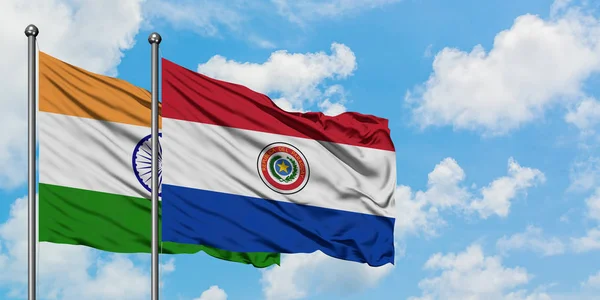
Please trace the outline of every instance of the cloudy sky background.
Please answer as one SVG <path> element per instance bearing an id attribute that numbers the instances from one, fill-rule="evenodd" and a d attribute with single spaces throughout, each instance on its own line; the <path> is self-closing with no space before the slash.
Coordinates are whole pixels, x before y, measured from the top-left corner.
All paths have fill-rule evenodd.
<path id="1" fill-rule="evenodd" d="M 26 296 L 26 95 L 26 39 L 22 31 L 30 22 L 40 27 L 39 50 L 94 72 L 116 76 L 148 89 L 150 85 L 150 48 L 146 39 L 153 30 L 162 34 L 161 55 L 186 67 L 220 79 L 239 83 L 269 95 L 280 107 L 292 111 L 320 111 L 334 115 L 348 110 L 388 117 L 397 151 L 398 171 L 396 237 L 398 253 L 395 266 L 375 268 L 329 258 L 319 253 L 283 256 L 282 266 L 262 270 L 217 260 L 202 254 L 161 257 L 162 299 L 188 300 L 263 299 L 270 300 L 323 299 L 593 299 L 600 291 L 600 237 L 600 99 L 600 2 L 571 0 L 490 1 L 398 0 L 265 0 L 261 1 L 173 0 L 5 0 L 0 3 L 0 85 L 2 110 L 0 148 L 0 299 L 18 299 Z M 87 248 L 41 243 L 39 253 L 39 299 L 148 299 L 150 290 L 149 255 L 116 255 Z"/>

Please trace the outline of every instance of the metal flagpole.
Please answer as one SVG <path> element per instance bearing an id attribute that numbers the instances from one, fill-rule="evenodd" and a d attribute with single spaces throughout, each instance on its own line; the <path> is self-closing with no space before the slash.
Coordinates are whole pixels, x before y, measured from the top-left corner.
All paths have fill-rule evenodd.
<path id="1" fill-rule="evenodd" d="M 151 190 L 152 216 L 151 266 L 151 300 L 159 300 L 159 255 L 158 212 L 158 193 L 159 189 L 158 166 L 158 149 L 159 151 L 158 140 L 158 83 L 159 45 L 162 39 L 158 33 L 151 33 L 148 40 L 151 45 L 151 91 L 152 95 L 151 106 Z"/>
<path id="2" fill-rule="evenodd" d="M 36 104 L 36 40 L 39 30 L 35 25 L 31 24 L 25 28 L 25 34 L 28 39 L 28 300 L 36 300 L 36 264 L 37 224 L 36 220 L 37 216 L 36 199 Z"/>

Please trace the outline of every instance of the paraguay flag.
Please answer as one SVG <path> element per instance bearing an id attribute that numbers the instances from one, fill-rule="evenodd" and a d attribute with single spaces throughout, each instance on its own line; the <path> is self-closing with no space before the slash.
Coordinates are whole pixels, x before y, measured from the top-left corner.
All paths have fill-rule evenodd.
<path id="1" fill-rule="evenodd" d="M 333 117 L 317 113 L 291 113 L 281 110 L 266 96 L 242 86 L 210 78 L 162 59 L 162 166 L 162 241 L 206 245 L 229 251 L 248 252 L 309 253 L 319 250 L 332 257 L 379 266 L 394 262 L 394 223 L 396 175 L 395 153 L 387 120 L 373 116 L 356 113 L 346 113 Z"/>

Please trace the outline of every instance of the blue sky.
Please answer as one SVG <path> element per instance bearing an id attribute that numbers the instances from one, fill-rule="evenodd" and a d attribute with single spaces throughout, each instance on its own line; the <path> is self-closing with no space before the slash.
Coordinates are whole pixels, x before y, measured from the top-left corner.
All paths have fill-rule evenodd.
<path id="1" fill-rule="evenodd" d="M 335 260 L 318 253 L 283 257 L 282 266 L 263 270 L 212 259 L 203 254 L 163 257 L 162 299 L 245 299 L 592 299 L 600 297 L 600 163 L 598 128 L 600 121 L 599 82 L 600 60 L 600 6 L 592 1 L 539 0 L 521 1 L 364 0 L 250 1 L 220 1 L 110 0 L 93 2 L 32 0 L 25 5 L 15 0 L 0 3 L 1 38 L 8 46 L 0 50 L 1 57 L 0 72 L 1 103 L 5 115 L 0 122 L 5 131 L 0 146 L 0 299 L 24 298 L 26 283 L 26 203 L 16 199 L 26 196 L 25 168 L 26 96 L 25 26 L 32 22 L 40 28 L 39 50 L 89 70 L 121 78 L 149 89 L 150 49 L 146 37 L 155 30 L 163 36 L 160 55 L 179 64 L 217 78 L 240 83 L 267 94 L 286 110 L 323 111 L 329 114 L 356 111 L 388 118 L 397 153 L 398 187 L 395 200 L 398 208 L 396 236 L 398 254 L 395 267 L 369 268 L 359 264 Z M 40 251 L 40 299 L 147 299 L 149 294 L 149 257 L 144 255 L 112 255 L 81 247 L 42 244 Z"/>

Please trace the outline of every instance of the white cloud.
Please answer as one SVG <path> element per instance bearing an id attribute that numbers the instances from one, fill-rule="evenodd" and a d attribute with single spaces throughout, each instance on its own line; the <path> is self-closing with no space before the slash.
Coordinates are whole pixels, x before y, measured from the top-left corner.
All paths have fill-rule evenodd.
<path id="1" fill-rule="evenodd" d="M 497 241 L 496 245 L 499 251 L 504 253 L 510 251 L 524 249 L 533 251 L 545 256 L 551 256 L 564 253 L 566 247 L 562 241 L 555 237 L 550 238 L 544 237 L 542 229 L 534 226 L 528 226 L 525 232 L 515 234 L 509 237 L 504 236 Z"/>
<path id="2" fill-rule="evenodd" d="M 252 43 L 260 48 L 268 49 L 272 49 L 277 47 L 275 43 L 271 41 L 253 34 L 249 35 L 248 36 L 248 40 Z"/>
<path id="3" fill-rule="evenodd" d="M 510 200 L 514 198 L 518 192 L 524 192 L 529 188 L 545 181 L 545 176 L 540 170 L 520 166 L 513 158 L 510 158 L 508 164 L 508 175 L 495 180 L 488 186 L 481 189 L 482 197 L 470 203 L 470 208 L 478 212 L 482 218 L 486 218 L 493 214 L 503 217 L 507 216 L 509 212 L 511 203 Z"/>
<path id="4" fill-rule="evenodd" d="M 571 245 L 574 251 L 578 253 L 588 252 L 589 251 L 600 250 L 600 228 L 595 228 L 588 230 L 585 236 L 576 238 L 571 238 Z"/>
<path id="5" fill-rule="evenodd" d="M 340 85 L 335 85 L 328 87 L 324 94 L 324 99 L 318 106 L 322 112 L 326 115 L 333 116 L 346 112 L 346 108 L 344 105 L 346 101 L 344 88 Z"/>
<path id="6" fill-rule="evenodd" d="M 273 99 L 273 102 L 280 108 L 288 112 L 298 112 L 302 113 L 306 112 L 301 106 L 300 108 L 293 106 L 295 105 L 285 98 L 276 98 L 278 99 Z"/>
<path id="7" fill-rule="evenodd" d="M 27 91 L 26 69 L 27 63 L 27 40 L 24 34 L 25 27 L 30 23 L 37 25 L 41 32 L 38 38 L 39 49 L 56 57 L 94 72 L 114 75 L 124 51 L 132 47 L 142 19 L 141 4 L 143 0 L 72 1 L 68 0 L 34 0 L 25 2 L 18 0 L 2 0 L 0 4 L 0 40 L 6 45 L 12 46 L 0 48 L 0 69 L 9 71 L 0 72 L 0 89 L 4 93 L 0 100 L 3 116 L 0 120 L 0 126 L 4 131 L 3 137 L 0 141 L 0 187 L 14 187 L 24 182 L 26 173 Z M 110 15 L 110 23 L 105 17 Z"/>
<path id="8" fill-rule="evenodd" d="M 514 289 L 527 284 L 533 276 L 520 266 L 512 268 L 503 266 L 500 256 L 485 256 L 480 245 L 473 244 L 463 252 L 457 254 L 453 253 L 443 254 L 439 253 L 432 255 L 425 264 L 424 268 L 431 271 L 438 272 L 437 276 L 426 278 L 419 282 L 419 287 L 423 291 L 422 296 L 418 298 L 414 297 L 409 299 L 415 300 L 420 299 L 445 299 L 449 300 L 478 299 L 494 300 L 498 299 L 551 299 L 542 293 L 527 294 L 524 290 L 514 291 Z"/>
<path id="9" fill-rule="evenodd" d="M 560 13 L 566 11 L 564 10 L 568 9 L 569 5 L 572 1 L 573 0 L 555 0 L 551 6 L 550 12 L 552 16 L 555 16 Z"/>
<path id="10" fill-rule="evenodd" d="M 345 14 L 352 13 L 363 10 L 378 8 L 390 4 L 400 2 L 400 0 L 306 0 L 302 1 L 288 0 L 271 0 L 276 6 L 280 14 L 287 17 L 292 22 L 302 25 L 307 21 L 315 20 L 319 18 L 338 17 Z"/>
<path id="11" fill-rule="evenodd" d="M 148 0 L 144 7 L 145 15 L 153 19 L 165 20 L 177 29 L 187 29 L 206 36 L 216 36 L 220 32 L 219 27 L 224 26 L 230 30 L 239 30 L 242 25 L 246 20 L 243 13 L 239 8 L 242 3 L 236 0 L 230 0 L 226 3 L 221 1 L 206 0 L 194 1 L 189 0 L 177 1 L 153 0 Z M 244 6 L 245 10 L 250 7 Z"/>
<path id="12" fill-rule="evenodd" d="M 423 54 L 424 57 L 427 58 L 431 57 L 433 55 L 432 50 L 433 48 L 433 44 L 431 44 L 427 46 Z"/>
<path id="13" fill-rule="evenodd" d="M 508 161 L 508 175 L 496 179 L 487 186 L 479 190 L 479 197 L 464 184 L 465 172 L 453 158 L 446 158 L 440 162 L 428 176 L 427 190 L 423 191 L 412 192 L 410 186 L 399 186 L 396 193 L 396 205 L 398 209 L 396 221 L 396 233 L 401 236 L 410 233 L 417 233 L 421 231 L 427 235 L 435 235 L 438 228 L 445 225 L 445 221 L 440 217 L 440 212 L 446 210 L 453 210 L 466 213 L 478 213 L 480 217 L 485 219 L 494 214 L 504 218 L 509 214 L 511 202 L 519 193 L 523 193 L 529 188 L 545 180 L 543 173 L 537 169 L 522 167 L 511 157 Z"/>
<path id="14" fill-rule="evenodd" d="M 343 104 L 339 103 L 331 103 L 328 98 L 321 103 L 319 103 L 319 107 L 323 112 L 325 115 L 334 116 L 346 112 L 346 108 Z"/>
<path id="15" fill-rule="evenodd" d="M 593 98 L 586 98 L 586 99 L 577 104 L 576 108 L 568 112 L 565 117 L 566 122 L 574 124 L 577 127 L 585 134 L 594 134 L 593 128 L 600 123 L 600 102 Z"/>
<path id="16" fill-rule="evenodd" d="M 465 178 L 465 172 L 453 158 L 447 158 L 435 166 L 434 170 L 428 174 L 428 190 L 424 193 L 417 192 L 417 196 L 415 197 L 423 196 L 427 197 L 429 203 L 436 207 L 443 208 L 447 208 L 464 204 L 469 198 L 469 193 L 465 187 L 461 187 L 460 184 Z"/>
<path id="17" fill-rule="evenodd" d="M 585 159 L 574 162 L 572 166 L 571 165 L 570 176 L 571 183 L 568 189 L 570 191 L 577 191 L 581 192 L 588 191 L 594 188 L 600 184 L 600 158 L 592 156 Z"/>
<path id="18" fill-rule="evenodd" d="M 544 292 L 537 292 L 529 293 L 525 290 L 521 290 L 516 292 L 512 292 L 506 295 L 501 299 L 504 300 L 550 300 L 555 299 L 554 297 Z"/>
<path id="19" fill-rule="evenodd" d="M 302 26 L 308 21 L 330 18 L 383 6 L 401 0 L 324 0 L 291 1 L 285 0 L 257 1 L 235 0 L 221 1 L 217 0 L 147 0 L 144 9 L 145 15 L 154 22 L 165 20 L 175 28 L 190 30 L 205 36 L 216 37 L 223 37 L 226 33 L 235 35 L 261 48 L 272 49 L 276 47 L 275 43 L 257 34 L 251 27 L 256 18 L 262 19 L 283 16 L 289 21 Z"/>
<path id="20" fill-rule="evenodd" d="M 594 194 L 589 197 L 585 200 L 587 208 L 587 213 L 588 217 L 599 222 L 600 224 L 600 188 L 597 188 Z"/>
<path id="21" fill-rule="evenodd" d="M 261 283 L 266 300 L 289 300 L 302 299 L 312 294 L 329 293 L 335 293 L 343 295 L 353 294 L 375 286 L 387 275 L 393 270 L 394 266 L 390 264 L 379 267 L 371 267 L 366 264 L 345 261 L 329 257 L 318 251 L 310 254 L 282 255 L 281 266 L 277 266 L 262 271 Z"/>
<path id="22" fill-rule="evenodd" d="M 62 299 L 147 299 L 149 296 L 149 277 L 145 271 L 135 266 L 133 262 L 124 256 L 119 256 L 115 255 L 107 261 L 99 259 L 96 264 L 97 270 L 95 274 L 86 276 L 77 280 L 69 279 L 68 285 L 55 272 L 52 287 Z M 81 264 L 73 267 L 81 273 L 93 265 Z M 61 251 L 66 247 L 58 247 L 57 251 Z"/>
<path id="23" fill-rule="evenodd" d="M 193 299 L 196 300 L 227 300 L 227 295 L 223 289 L 221 289 L 217 286 L 211 286 L 211 287 L 203 292 L 199 298 Z"/>
<path id="24" fill-rule="evenodd" d="M 512 27 L 497 34 L 494 40 L 493 48 L 487 53 L 481 45 L 475 46 L 470 53 L 453 48 L 445 48 L 436 55 L 433 64 L 433 72 L 425 83 L 407 94 L 406 101 L 413 106 L 414 121 L 422 127 L 451 125 L 456 129 L 480 131 L 485 135 L 497 135 L 504 134 L 536 119 L 541 118 L 546 110 L 557 104 L 563 105 L 584 98 L 582 85 L 592 74 L 600 71 L 600 22 L 594 17 L 574 8 L 566 8 L 559 3 L 554 8 L 555 13 L 549 21 L 529 14 L 516 18 Z"/>
<path id="25" fill-rule="evenodd" d="M 396 225 L 395 233 L 401 237 L 409 233 L 416 233 L 421 231 L 428 235 L 436 235 L 436 229 L 446 224 L 439 214 L 440 210 L 459 207 L 463 207 L 470 197 L 470 193 L 464 186 L 459 185 L 465 178 L 464 172 L 453 158 L 444 158 L 428 175 L 427 190 L 423 191 L 412 192 L 410 187 L 401 185 L 396 189 L 396 204 L 397 208 Z"/>
<path id="26" fill-rule="evenodd" d="M 94 299 L 100 300 L 125 299 L 148 299 L 150 290 L 150 279 L 147 268 L 141 268 L 135 265 L 128 255 L 114 254 L 104 257 L 97 251 L 87 247 L 46 243 L 39 243 L 38 252 L 38 286 L 40 297 L 65 300 Z M 9 219 L 0 226 L 0 285 L 9 288 L 16 296 L 22 296 L 25 292 L 27 281 L 27 198 L 16 199 L 11 207 Z M 166 275 L 175 268 L 172 259 L 160 267 L 164 272 L 161 277 Z"/>
<path id="27" fill-rule="evenodd" d="M 575 252 L 579 253 L 600 250 L 600 227 L 592 228 L 587 231 L 586 235 L 581 237 L 571 238 L 571 246 Z M 591 195 L 585 200 L 587 211 L 586 209 L 586 214 L 589 219 L 596 221 L 597 225 L 600 225 L 600 188 L 596 188 L 595 192 Z"/>
<path id="28" fill-rule="evenodd" d="M 586 281 L 581 284 L 584 288 L 597 289 L 599 289 L 600 291 L 600 270 L 599 272 L 593 275 L 590 275 L 588 279 Z"/>
<path id="29" fill-rule="evenodd" d="M 343 106 L 341 101 L 331 103 L 325 102 L 331 97 L 340 93 L 340 89 L 335 86 L 325 86 L 324 81 L 343 79 L 351 75 L 356 68 L 356 58 L 352 50 L 343 44 L 333 43 L 331 47 L 331 55 L 322 52 L 301 54 L 284 51 L 274 51 L 267 61 L 261 64 L 257 63 L 241 63 L 233 60 L 229 60 L 219 55 L 214 56 L 205 63 L 198 66 L 198 72 L 219 79 L 244 85 L 258 92 L 274 96 L 275 101 L 281 108 L 291 110 L 304 110 L 304 105 L 311 105 L 319 98 L 326 108 L 335 107 L 333 112 L 339 112 Z M 321 88 L 326 88 L 324 93 Z"/>
<path id="30" fill-rule="evenodd" d="M 401 238 L 409 234 L 414 234 L 421 232 L 428 236 L 435 236 L 437 233 L 437 229 L 445 225 L 445 221 L 440 217 L 438 209 L 435 206 L 431 206 L 426 197 L 413 197 L 410 186 L 399 186 L 396 190 L 396 199 L 397 215 L 395 223 L 395 234 Z"/>
<path id="31" fill-rule="evenodd" d="M 159 270 L 160 274 L 167 274 L 171 273 L 175 271 L 175 259 L 171 257 L 170 259 L 165 262 L 161 262 L 159 266 Z"/>

